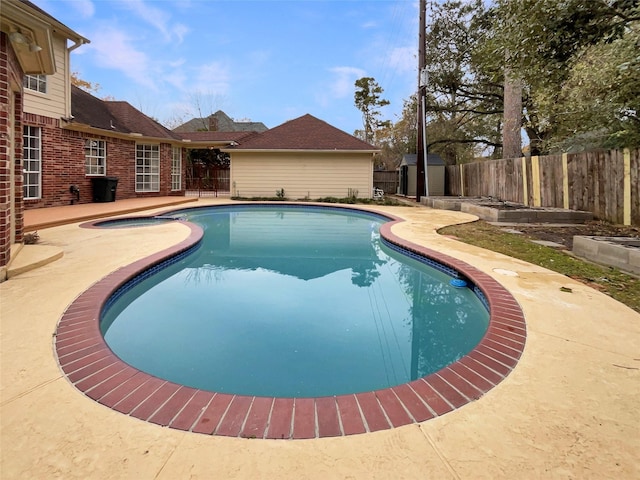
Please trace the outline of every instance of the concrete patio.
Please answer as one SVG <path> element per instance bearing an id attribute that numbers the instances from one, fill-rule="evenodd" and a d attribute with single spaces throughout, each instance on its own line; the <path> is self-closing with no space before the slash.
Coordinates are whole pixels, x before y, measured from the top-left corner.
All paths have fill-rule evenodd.
<path id="1" fill-rule="evenodd" d="M 23 247 L 14 261 L 25 268 L 0 285 L 1 405 L 0 477 L 8 479 L 28 478 L 103 479 L 261 478 L 268 479 L 539 479 L 640 479 L 640 417 L 637 412 L 640 395 L 640 314 L 586 286 L 549 270 L 437 235 L 436 228 L 475 219 L 471 214 L 420 207 L 375 207 L 407 220 L 393 228 L 395 235 L 458 258 L 487 273 L 507 288 L 520 304 L 527 320 L 527 343 L 519 363 L 504 381 L 475 402 L 423 423 L 359 435 L 308 440 L 262 440 L 207 436 L 160 427 L 110 410 L 78 392 L 61 372 L 54 353 L 52 335 L 65 308 L 83 291 L 110 272 L 185 239 L 189 229 L 177 222 L 132 229 L 85 229 L 78 226 L 88 215 L 145 214 L 174 208 L 165 203 L 118 202 L 87 205 L 105 210 L 74 217 L 66 207 L 25 212 L 29 230 L 39 230 L 40 244 Z M 230 203 L 229 199 L 198 199 L 184 206 Z M 35 219 L 36 211 L 45 220 Z M 64 212 L 65 220 L 55 221 Z"/>

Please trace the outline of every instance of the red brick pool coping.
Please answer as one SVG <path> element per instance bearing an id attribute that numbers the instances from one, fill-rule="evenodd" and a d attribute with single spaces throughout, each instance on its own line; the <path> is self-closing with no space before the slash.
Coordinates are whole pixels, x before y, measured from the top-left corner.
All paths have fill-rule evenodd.
<path id="1" fill-rule="evenodd" d="M 383 430 L 428 420 L 456 409 L 481 397 L 504 379 L 516 365 L 523 351 L 526 339 L 526 324 L 521 308 L 511 294 L 490 276 L 463 261 L 404 240 L 391 232 L 392 225 L 405 220 L 396 218 L 380 227 L 380 234 L 388 241 L 416 253 L 433 259 L 456 270 L 478 286 L 488 301 L 490 313 L 489 325 L 485 336 L 471 352 L 456 362 L 426 377 L 398 386 L 369 392 L 318 398 L 279 398 L 236 395 L 200 390 L 166 381 L 138 370 L 119 359 L 105 343 L 99 328 L 100 312 L 115 290 L 142 272 L 188 249 L 200 241 L 204 232 L 199 226 L 185 222 L 191 229 L 189 237 L 175 246 L 120 268 L 97 282 L 75 299 L 62 315 L 55 336 L 55 349 L 60 366 L 70 382 L 83 394 L 110 408 L 135 418 L 163 426 L 196 433 L 234 437 L 276 439 L 304 439 L 350 435 Z"/>

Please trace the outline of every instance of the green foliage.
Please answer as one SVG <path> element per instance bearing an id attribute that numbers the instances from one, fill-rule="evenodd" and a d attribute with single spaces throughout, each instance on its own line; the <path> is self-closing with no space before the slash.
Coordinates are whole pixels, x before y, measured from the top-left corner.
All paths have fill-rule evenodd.
<path id="1" fill-rule="evenodd" d="M 374 164 L 376 169 L 381 170 L 395 170 L 399 165 L 403 155 L 407 153 L 416 153 L 417 137 L 417 95 L 412 95 L 409 99 L 404 101 L 402 115 L 396 123 L 380 127 L 376 132 L 375 144 L 382 151 L 374 156 Z"/>
<path id="2" fill-rule="evenodd" d="M 566 151 L 578 151 L 594 147 L 619 148 L 640 145 L 640 54 L 640 24 L 629 28 L 624 36 L 611 42 L 601 42 L 584 50 L 571 69 L 559 96 L 559 104 L 563 110 L 555 115 L 562 120 L 558 122 L 557 140 L 549 144 L 550 149 Z M 554 110 L 554 105 L 545 105 L 545 109 Z"/>
<path id="3" fill-rule="evenodd" d="M 633 146 L 638 144 L 638 92 L 640 88 L 638 77 L 638 23 L 640 19 L 640 3 L 636 0 L 517 0 L 498 0 L 485 17 L 493 26 L 493 33 L 482 48 L 482 62 L 495 70 L 506 61 L 511 69 L 519 72 L 525 83 L 524 114 L 524 126 L 532 142 L 532 154 L 545 153 L 564 148 L 580 148 Z"/>
<path id="4" fill-rule="evenodd" d="M 285 192 L 284 188 L 280 188 L 282 189 L 276 191 L 276 197 L 279 199 L 286 199 Z"/>
<path id="5" fill-rule="evenodd" d="M 640 279 L 622 272 L 616 269 L 597 265 L 584 261 L 548 247 L 533 243 L 523 236 L 504 232 L 500 228 L 481 221 L 446 227 L 437 232 L 446 235 L 453 235 L 464 242 L 497 252 L 541 266 L 591 285 L 601 290 L 615 299 L 640 312 Z"/>
<path id="6" fill-rule="evenodd" d="M 379 120 L 381 114 L 380 108 L 389 104 L 389 101 L 381 98 L 383 90 L 372 77 L 363 77 L 355 81 L 356 90 L 354 96 L 355 106 L 361 111 L 363 116 L 364 136 L 364 141 L 371 142 L 375 140 L 375 133 L 379 127 L 389 127 L 391 122 Z"/>
<path id="7" fill-rule="evenodd" d="M 492 154 L 499 157 L 501 144 L 502 92 L 501 75 L 496 66 L 478 61 L 478 48 L 485 42 L 491 31 L 491 23 L 484 21 L 485 9 L 482 0 L 469 0 L 465 2 L 448 0 L 441 2 L 433 2 L 428 14 L 429 22 L 426 33 L 425 61 L 428 78 L 426 85 L 427 138 L 428 152 L 440 154 L 448 164 L 468 161 L 481 154 Z"/>

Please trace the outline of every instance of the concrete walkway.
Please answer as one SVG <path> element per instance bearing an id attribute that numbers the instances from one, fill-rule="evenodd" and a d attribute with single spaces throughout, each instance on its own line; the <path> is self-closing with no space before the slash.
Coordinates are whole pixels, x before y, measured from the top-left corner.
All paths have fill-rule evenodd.
<path id="1" fill-rule="evenodd" d="M 233 478 L 282 479 L 513 479 L 633 479 L 640 478 L 640 417 L 637 413 L 640 390 L 640 314 L 586 286 L 549 270 L 437 235 L 435 228 L 474 219 L 470 214 L 411 207 L 379 207 L 407 221 L 394 227 L 394 234 L 466 261 L 500 281 L 520 303 L 527 319 L 528 337 L 522 357 L 512 374 L 482 398 L 452 412 L 420 424 L 348 437 L 285 441 L 212 437 L 158 427 L 112 411 L 80 394 L 61 373 L 52 349 L 52 336 L 62 312 L 83 290 L 112 271 L 187 238 L 188 228 L 176 222 L 133 229 L 82 229 L 76 223 L 40 229 L 40 246 L 62 249 L 64 255 L 55 261 L 20 274 L 0 285 L 1 384 L 0 389 L 0 478 L 131 479 Z M 225 202 L 213 199 L 198 201 L 198 205 Z M 560 291 L 560 287 L 571 287 L 572 293 Z"/>

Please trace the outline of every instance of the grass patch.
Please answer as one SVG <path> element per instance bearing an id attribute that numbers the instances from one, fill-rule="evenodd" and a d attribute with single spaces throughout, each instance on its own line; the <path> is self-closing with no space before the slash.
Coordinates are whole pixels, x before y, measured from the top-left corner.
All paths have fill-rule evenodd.
<path id="1" fill-rule="evenodd" d="M 631 275 L 626 274 L 615 268 L 596 265 L 571 256 L 558 250 L 531 242 L 527 237 L 502 231 L 500 228 L 483 221 L 478 221 L 470 223 L 445 227 L 439 230 L 440 234 L 451 235 L 466 243 L 497 252 L 535 264 L 570 277 L 600 291 L 621 302 L 640 313 L 640 279 Z"/>

